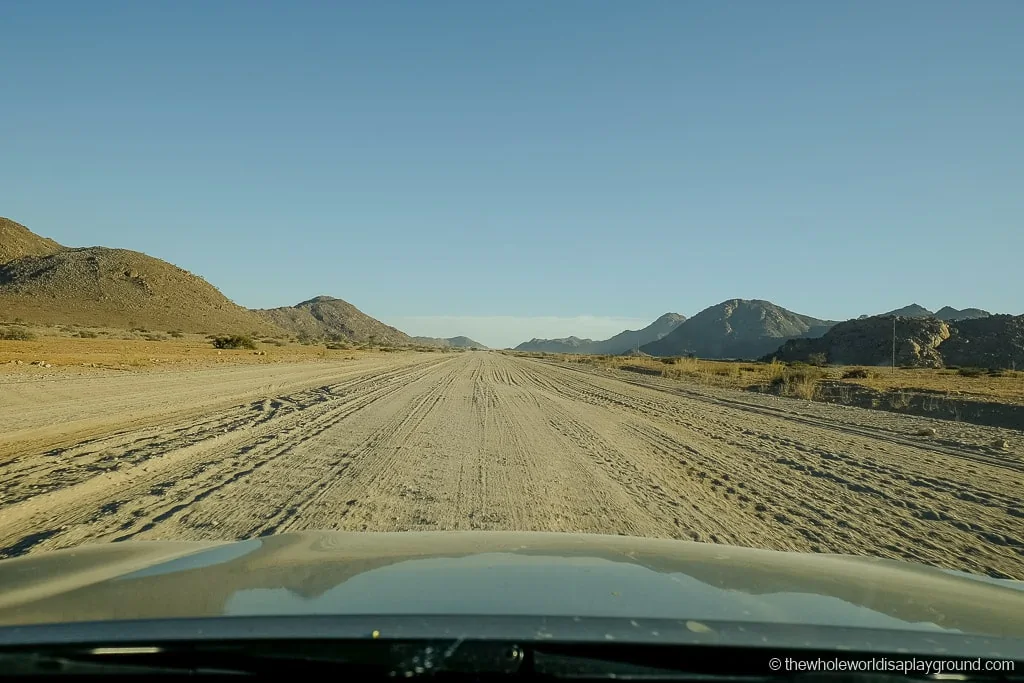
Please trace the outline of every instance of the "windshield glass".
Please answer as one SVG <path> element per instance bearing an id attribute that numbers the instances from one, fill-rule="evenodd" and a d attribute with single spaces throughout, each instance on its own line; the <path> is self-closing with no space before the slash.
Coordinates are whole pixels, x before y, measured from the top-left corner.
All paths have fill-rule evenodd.
<path id="1" fill-rule="evenodd" d="M 249 614 L 551 614 L 764 622 L 1024 635 L 1024 384 L 1024 232 L 1023 3 L 569 2 L 548 3 L 9 3 L 2 7 L 0 217 L 0 624 Z"/>

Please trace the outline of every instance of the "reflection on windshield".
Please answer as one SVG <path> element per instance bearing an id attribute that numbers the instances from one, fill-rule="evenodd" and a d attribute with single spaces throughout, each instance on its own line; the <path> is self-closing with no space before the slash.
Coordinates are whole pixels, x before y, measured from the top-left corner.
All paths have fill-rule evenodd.
<path id="1" fill-rule="evenodd" d="M 769 593 L 756 595 L 716 588 L 680 572 L 662 573 L 638 565 L 586 557 L 561 558 L 556 565 L 547 557 L 534 557 L 505 553 L 487 553 L 476 556 L 405 561 L 361 573 L 316 597 L 308 598 L 284 588 L 239 590 L 230 597 L 224 611 L 230 615 L 299 614 L 489 614 L 721 620 L 797 624 L 813 624 L 890 629 L 943 630 L 935 624 L 907 622 L 830 596 L 796 593 Z"/>

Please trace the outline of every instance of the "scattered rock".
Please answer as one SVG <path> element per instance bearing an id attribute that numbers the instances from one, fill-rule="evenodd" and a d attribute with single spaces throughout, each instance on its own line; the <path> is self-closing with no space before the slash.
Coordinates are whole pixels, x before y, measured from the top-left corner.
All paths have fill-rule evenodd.
<path id="1" fill-rule="evenodd" d="M 936 434 L 935 429 L 928 427 L 917 430 L 914 435 L 921 436 L 935 436 Z"/>

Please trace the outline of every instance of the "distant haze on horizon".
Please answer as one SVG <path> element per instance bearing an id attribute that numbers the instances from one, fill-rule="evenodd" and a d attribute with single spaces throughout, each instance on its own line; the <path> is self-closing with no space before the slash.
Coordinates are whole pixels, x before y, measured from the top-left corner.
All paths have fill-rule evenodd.
<path id="1" fill-rule="evenodd" d="M 416 336 L 469 336 L 492 347 L 513 346 L 534 337 L 608 337 L 674 311 L 689 317 L 728 298 L 762 298 L 801 314 L 839 320 L 891 310 L 912 303 L 1024 314 L 1024 229 L 1024 69 L 1024 3 L 1011 0 L 971 3 L 900 2 L 611 2 L 253 3 L 187 1 L 10 3 L 1 8 L 0 74 L 4 89 L 0 213 L 68 246 L 100 245 L 140 250 L 201 275 L 242 306 L 261 308 L 291 305 L 322 293 L 346 299 L 368 314 Z"/>
<path id="2" fill-rule="evenodd" d="M 384 321 L 414 336 L 445 337 L 466 336 L 491 348 L 511 348 L 533 338 L 562 338 L 573 336 L 582 338 L 603 339 L 610 337 L 626 329 L 640 329 L 650 324 L 655 318 L 648 320 L 638 318 L 589 316 L 559 317 L 550 316 L 522 317 L 494 315 L 490 316 L 397 316 Z"/>

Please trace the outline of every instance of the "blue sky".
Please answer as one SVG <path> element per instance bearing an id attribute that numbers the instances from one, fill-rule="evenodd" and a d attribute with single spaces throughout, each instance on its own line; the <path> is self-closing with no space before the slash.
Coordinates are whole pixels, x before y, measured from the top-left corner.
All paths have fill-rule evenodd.
<path id="1" fill-rule="evenodd" d="M 287 305 L 321 294 L 336 295 L 413 334 L 468 335 L 495 346 L 536 336 L 607 336 L 672 310 L 689 315 L 729 297 L 763 298 L 808 315 L 843 319 L 915 302 L 1022 313 L 1024 230 L 1024 2 L 919 0 L 836 2 L 634 2 L 591 0 L 488 2 L 132 2 L 5 2 L 0 5 L 0 213 L 71 246 L 117 246 L 145 251 L 202 275 L 239 303 L 254 308 Z"/>

